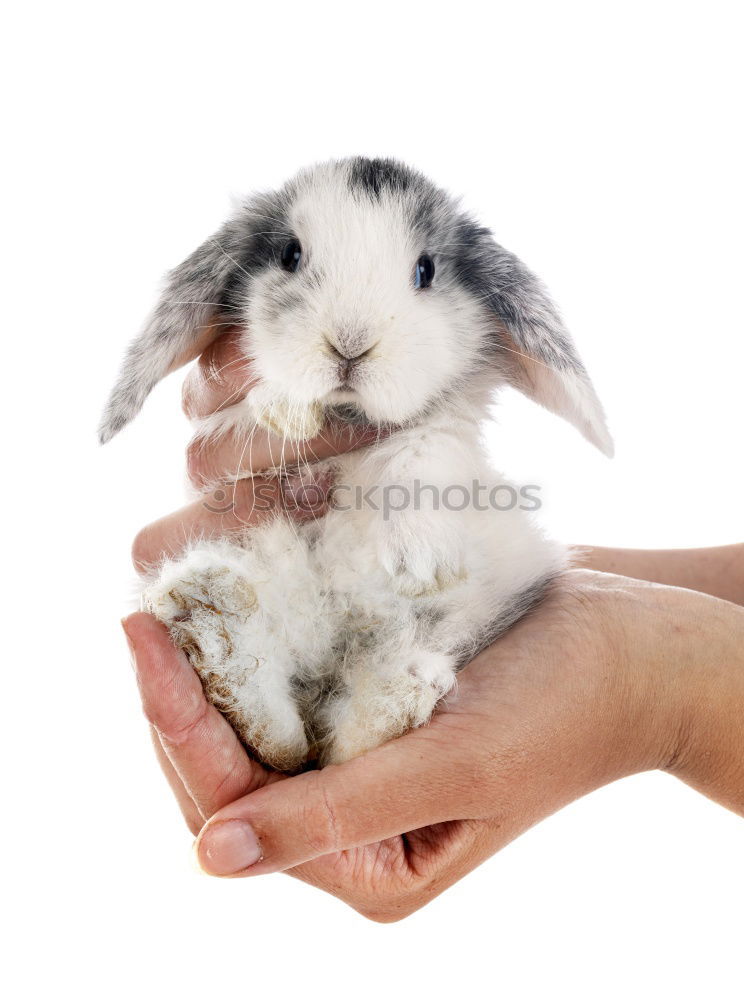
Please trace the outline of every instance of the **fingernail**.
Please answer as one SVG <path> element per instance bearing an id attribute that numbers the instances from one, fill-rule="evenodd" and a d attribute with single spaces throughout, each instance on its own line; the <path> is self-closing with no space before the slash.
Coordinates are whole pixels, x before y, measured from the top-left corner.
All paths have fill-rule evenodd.
<path id="1" fill-rule="evenodd" d="M 234 874 L 252 866 L 262 858 L 262 849 L 257 836 L 249 824 L 239 819 L 219 822 L 203 831 L 197 842 L 197 856 L 202 869 L 208 874 L 221 876 Z"/>

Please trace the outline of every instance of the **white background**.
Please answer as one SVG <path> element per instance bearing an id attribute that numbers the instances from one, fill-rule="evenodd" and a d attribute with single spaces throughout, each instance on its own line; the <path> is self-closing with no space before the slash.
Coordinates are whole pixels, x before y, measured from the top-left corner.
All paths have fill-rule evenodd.
<path id="1" fill-rule="evenodd" d="M 281 875 L 247 882 L 209 880 L 191 866 L 190 839 L 153 761 L 118 620 L 132 606 L 135 584 L 127 555 L 136 528 L 183 502 L 182 456 L 188 432 L 178 406 L 180 375 L 160 386 L 137 423 L 102 451 L 94 440 L 98 415 L 122 352 L 152 303 L 160 277 L 220 223 L 234 195 L 276 183 L 312 160 L 351 153 L 393 154 L 413 163 L 453 190 L 546 280 L 561 306 L 608 410 L 618 449 L 612 464 L 594 452 L 569 428 L 514 396 L 504 399 L 493 441 L 499 464 L 519 480 L 543 484 L 546 523 L 566 540 L 605 544 L 691 546 L 740 540 L 744 480 L 741 467 L 742 275 L 741 35 L 735 3 L 436 3 L 264 3 L 18 4 L 3 28 L 4 153 L 2 398 L 6 453 L 2 735 L 4 776 L 3 889 L 6 995 L 13 997 L 223 996 L 384 997 L 741 997 L 743 989 L 743 821 L 666 776 L 646 774 L 610 786 L 543 823 L 421 912 L 398 925 L 372 925 L 331 898 Z"/>

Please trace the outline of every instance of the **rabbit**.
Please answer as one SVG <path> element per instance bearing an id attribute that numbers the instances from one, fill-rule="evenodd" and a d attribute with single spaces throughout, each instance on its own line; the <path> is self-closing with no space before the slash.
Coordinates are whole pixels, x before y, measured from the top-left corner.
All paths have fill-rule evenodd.
<path id="1" fill-rule="evenodd" d="M 614 450 L 601 404 L 562 320 L 540 281 L 450 196 L 416 170 L 394 160 L 357 157 L 323 163 L 303 170 L 276 192 L 253 195 L 169 276 L 161 297 L 140 337 L 130 346 L 101 422 L 100 439 L 105 443 L 136 415 L 150 391 L 205 328 L 221 319 L 241 326 L 242 347 L 258 382 L 245 399 L 209 418 L 200 431 L 206 435 L 266 428 L 286 441 L 310 440 L 329 418 L 379 429 L 377 444 L 321 463 L 313 476 L 328 475 L 349 502 L 332 503 L 326 515 L 298 523 L 284 513 L 246 531 L 240 542 L 195 540 L 184 556 L 163 562 L 146 586 L 144 604 L 168 629 L 200 675 L 207 696 L 229 719 L 242 741 L 266 766 L 283 771 L 344 762 L 428 721 L 438 703 L 454 688 L 458 669 L 538 602 L 548 585 L 567 566 L 567 548 L 544 535 L 521 504 L 500 505 L 442 501 L 449 485 L 480 486 L 483 493 L 510 485 L 490 464 L 480 435 L 496 388 L 509 384 L 569 421 L 608 457 Z M 350 502 L 378 489 L 397 490 L 408 503 Z"/>

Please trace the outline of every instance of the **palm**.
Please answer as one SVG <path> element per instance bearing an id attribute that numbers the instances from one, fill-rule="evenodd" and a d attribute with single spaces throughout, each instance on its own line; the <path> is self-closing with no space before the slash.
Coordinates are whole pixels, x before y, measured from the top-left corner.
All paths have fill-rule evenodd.
<path id="1" fill-rule="evenodd" d="M 380 829 L 395 827 L 397 811 L 387 813 L 386 804 L 402 787 L 415 785 L 416 806 L 408 831 L 341 851 L 330 848 L 306 853 L 315 859 L 288 868 L 296 877 L 328 890 L 369 915 L 406 912 L 456 881 L 540 816 L 563 802 L 547 803 L 544 795 L 514 811 L 511 800 L 535 785 L 535 775 L 553 773 L 563 734 L 569 733 L 575 749 L 579 717 L 591 711 L 598 674 L 587 674 L 580 664 L 597 660 L 576 655 L 576 644 L 586 642 L 580 623 L 581 605 L 563 592 L 553 596 L 529 621 L 517 625 L 495 645 L 476 658 L 459 676 L 457 692 L 443 705 L 429 724 L 369 753 L 365 774 L 380 774 L 371 821 Z M 174 650 L 165 628 L 143 614 L 135 626 L 148 633 L 138 641 L 158 648 L 141 657 L 140 682 L 146 709 L 170 758 L 177 761 L 180 780 L 197 810 L 188 817 L 195 834 L 205 820 L 246 796 L 269 794 L 266 786 L 302 780 L 267 771 L 250 758 L 223 716 L 206 701 L 198 678 L 183 655 Z M 422 781 L 436 781 L 436 806 L 430 813 L 429 826 L 417 803 L 430 792 L 410 777 L 423 762 Z"/>

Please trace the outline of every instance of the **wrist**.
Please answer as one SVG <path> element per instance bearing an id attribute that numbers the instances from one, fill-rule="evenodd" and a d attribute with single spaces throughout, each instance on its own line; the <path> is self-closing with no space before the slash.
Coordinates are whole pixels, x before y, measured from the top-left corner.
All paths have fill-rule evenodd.
<path id="1" fill-rule="evenodd" d="M 744 609 L 727 602 L 695 595 L 698 599 L 691 611 L 689 622 L 694 634 L 679 662 L 677 674 L 680 679 L 677 702 L 678 736 L 674 751 L 664 766 L 667 770 L 698 790 L 731 809 L 744 814 Z"/>
<path id="2" fill-rule="evenodd" d="M 615 646 L 615 661 L 627 687 L 626 708 L 619 735 L 629 772 L 656 768 L 668 771 L 727 807 L 744 812 L 744 609 L 726 601 L 692 591 L 612 577 L 615 582 L 605 617 L 609 637 Z"/>
<path id="3" fill-rule="evenodd" d="M 618 576 L 592 573 L 589 579 L 593 598 L 594 626 L 600 645 L 598 668 L 607 677 L 603 686 L 603 699 L 608 725 L 607 737 L 611 763 L 618 773 L 635 773 L 659 768 L 681 773 L 699 756 L 710 752 L 710 730 L 722 724 L 730 712 L 738 679 L 744 678 L 744 669 L 736 670 L 736 662 L 741 663 L 744 641 L 744 610 L 699 593 Z"/>
<path id="4" fill-rule="evenodd" d="M 687 692 L 691 675 L 687 664 L 695 658 L 692 648 L 697 642 L 689 611 L 685 610 L 686 592 L 620 576 L 601 574 L 603 585 L 597 605 L 597 627 L 603 636 L 609 665 L 606 696 L 618 769 L 628 774 L 668 767 L 679 755 L 685 729 L 685 714 L 689 699 Z"/>

